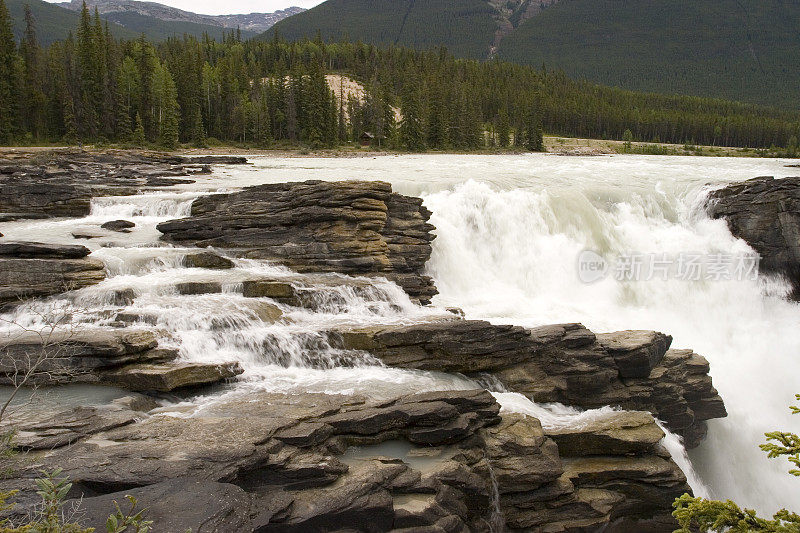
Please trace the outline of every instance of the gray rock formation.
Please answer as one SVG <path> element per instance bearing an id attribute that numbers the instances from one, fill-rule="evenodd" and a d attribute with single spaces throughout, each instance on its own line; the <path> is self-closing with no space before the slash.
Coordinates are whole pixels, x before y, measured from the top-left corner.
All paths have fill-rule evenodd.
<path id="1" fill-rule="evenodd" d="M 596 455 L 575 455 L 563 434 L 554 442 L 535 418 L 516 414 L 498 415 L 499 407 L 490 393 L 478 390 L 414 394 L 378 403 L 351 396 L 314 394 L 292 395 L 255 393 L 211 403 L 192 417 L 137 414 L 131 402 L 113 409 L 97 409 L 88 416 L 95 421 L 71 432 L 69 439 L 51 440 L 52 449 L 39 451 L 35 462 L 13 457 L 14 477 L 0 481 L 0 488 L 19 488 L 17 514 L 36 500 L 33 482 L 39 470 L 61 466 L 73 482 L 71 496 L 83 498 L 87 526 L 102 526 L 113 501 L 134 494 L 161 531 L 195 531 L 292 532 L 352 530 L 355 525 L 361 531 L 490 531 L 490 523 L 510 530 L 581 531 L 603 529 L 616 532 L 615 523 L 621 515 L 632 525 L 644 521 L 663 524 L 647 531 L 670 531 L 671 500 L 689 490 L 682 473 L 657 442 L 658 428 L 648 414 L 613 414 L 608 420 L 569 438 L 597 444 L 601 439 L 613 444 Z M 31 421 L 28 439 L 46 431 L 43 421 Z"/>
<path id="2" fill-rule="evenodd" d="M 1 242 L 0 247 L 0 308 L 18 303 L 22 300 L 29 298 L 47 296 L 78 289 L 98 283 L 105 278 L 105 267 L 101 261 L 86 257 L 90 252 L 86 247 L 73 245 L 56 245 L 21 242 Z"/>
<path id="3" fill-rule="evenodd" d="M 189 254 L 184 257 L 184 263 L 186 267 L 193 268 L 201 268 L 225 270 L 233 268 L 235 264 L 231 260 L 209 251 L 199 252 L 200 253 Z"/>
<path id="4" fill-rule="evenodd" d="M 309 181 L 301 183 L 270 184 L 247 188 L 240 192 L 202 197 L 193 203 L 191 216 L 157 225 L 166 240 L 203 247 L 212 246 L 228 250 L 244 257 L 275 260 L 301 272 L 336 272 L 346 274 L 384 276 L 395 281 L 413 297 L 427 303 L 436 292 L 432 280 L 420 273 L 430 255 L 433 226 L 427 223 L 431 213 L 422 206 L 420 199 L 393 193 L 389 184 L 381 182 L 348 181 L 340 182 Z"/>
<path id="5" fill-rule="evenodd" d="M 332 340 L 345 348 L 369 351 L 389 366 L 469 374 L 492 373 L 511 391 L 522 393 L 537 402 L 556 402 L 588 408 L 614 405 L 629 409 L 650 411 L 667 423 L 671 430 L 683 435 L 689 447 L 696 446 L 705 435 L 705 420 L 726 416 L 724 404 L 712 385 L 707 360 L 689 350 L 668 350 L 672 338 L 660 333 L 629 331 L 597 335 L 579 324 L 553 325 L 530 329 L 514 326 L 493 325 L 482 321 L 452 320 L 409 326 L 397 326 L 341 330 L 332 333 Z"/>
<path id="6" fill-rule="evenodd" d="M 102 224 L 100 228 L 107 229 L 112 231 L 121 232 L 128 232 L 131 228 L 135 227 L 135 223 L 125 220 L 114 220 Z"/>
<path id="7" fill-rule="evenodd" d="M 134 391 L 145 391 L 168 392 L 183 388 L 199 386 L 216 383 L 236 376 L 242 373 L 243 369 L 236 362 L 219 364 L 215 363 L 200 363 L 175 362 L 171 363 L 127 365 L 119 369 L 103 374 L 104 380 Z"/>
<path id="8" fill-rule="evenodd" d="M 175 350 L 159 348 L 156 334 L 150 330 L 130 328 L 117 330 L 72 327 L 38 331 L 27 331 L 0 340 L 0 384 L 8 384 L 31 370 L 30 384 L 92 383 L 101 382 L 110 383 L 135 391 L 155 391 L 164 392 L 216 383 L 243 373 L 238 363 L 198 363 L 176 362 L 177 354 Z"/>
<path id="9" fill-rule="evenodd" d="M 135 194 L 143 190 L 194 182 L 186 176 L 209 172 L 208 164 L 242 164 L 247 162 L 246 158 L 238 156 L 218 156 L 184 157 L 164 154 L 117 151 L 103 152 L 52 151 L 18 159 L 0 160 L 0 221 L 22 218 L 63 217 L 81 217 L 89 214 L 91 197 Z"/>
<path id="10" fill-rule="evenodd" d="M 733 235 L 746 241 L 762 257 L 759 267 L 762 272 L 782 274 L 791 284 L 794 290 L 793 299 L 800 299 L 800 177 L 777 179 L 770 177 L 759 177 L 740 183 L 736 183 L 710 193 L 708 211 L 711 217 L 725 219 Z"/>

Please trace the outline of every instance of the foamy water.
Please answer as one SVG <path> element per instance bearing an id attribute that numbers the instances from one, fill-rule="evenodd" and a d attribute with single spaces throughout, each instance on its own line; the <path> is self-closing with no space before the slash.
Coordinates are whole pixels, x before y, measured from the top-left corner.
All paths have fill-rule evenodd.
<path id="1" fill-rule="evenodd" d="M 439 156 L 421 155 L 355 159 L 257 158 L 251 167 L 223 166 L 192 184 L 138 197 L 96 199 L 89 216 L 79 220 L 24 221 L 0 224 L 7 239 L 84 243 L 106 264 L 110 278 L 98 285 L 40 305 L 39 314 L 22 311 L 4 318 L 35 326 L 44 308 L 55 303 L 72 311 L 78 321 L 108 328 L 121 308 L 113 299 L 116 292 L 130 288 L 137 298 L 123 311 L 143 317 L 140 325 L 160 332 L 162 345 L 176 347 L 183 359 L 193 361 L 240 361 L 245 370 L 238 384 L 196 401 L 201 405 L 227 394 L 245 394 L 254 390 L 362 394 L 386 398 L 415 391 L 477 387 L 476 382 L 457 376 L 384 368 L 367 354 L 332 348 L 326 333 L 338 327 L 378 324 L 408 324 L 445 316 L 443 306 L 461 306 L 469 317 L 527 326 L 578 321 L 597 332 L 625 329 L 655 329 L 674 336 L 673 348 L 691 348 L 710 359 L 714 383 L 728 406 L 729 418 L 711 422 L 708 441 L 687 456 L 678 438 L 669 433 L 664 442 L 698 494 L 729 498 L 770 513 L 780 506 L 800 507 L 795 484 L 784 463 L 768 460 L 757 447 L 768 429 L 797 429 L 787 407 L 798 387 L 791 379 L 800 369 L 799 307 L 780 298 L 786 287 L 780 280 L 619 282 L 610 277 L 592 285 L 581 282 L 576 271 L 577 255 L 586 248 L 610 257 L 625 252 L 737 254 L 750 252 L 746 244 L 732 237 L 723 221 L 710 221 L 702 209 L 707 187 L 763 175 L 792 175 L 780 160 L 678 158 L 638 156 L 593 157 L 523 156 Z M 308 179 L 378 179 L 390 182 L 400 192 L 422 196 L 433 213 L 437 236 L 428 269 L 441 292 L 432 308 L 416 307 L 396 285 L 379 281 L 369 290 L 353 290 L 365 282 L 340 276 L 321 276 L 312 283 L 322 297 L 315 312 L 241 296 L 241 280 L 256 276 L 297 280 L 295 272 L 261 261 L 236 261 L 236 269 L 223 271 L 184 268 L 183 259 L 190 249 L 159 243 L 156 223 L 187 215 L 193 197 L 261 183 Z M 611 413 L 611 408 L 582 412 L 563 406 L 539 406 L 516 394 L 496 392 L 503 409 L 537 416 L 545 426 L 574 424 Z M 215 281 L 223 284 L 223 293 L 188 297 L 177 293 L 175 284 L 187 281 Z M 138 224 L 129 235 L 98 230 L 100 223 L 121 218 Z M 77 241 L 71 236 L 75 228 L 98 232 L 94 239 Z M 269 307 L 276 306 L 282 314 L 276 321 Z"/>

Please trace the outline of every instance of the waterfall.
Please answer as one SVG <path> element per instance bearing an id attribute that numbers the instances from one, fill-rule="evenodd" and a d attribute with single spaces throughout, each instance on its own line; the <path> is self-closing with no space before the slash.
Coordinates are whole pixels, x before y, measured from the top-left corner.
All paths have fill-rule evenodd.
<path id="1" fill-rule="evenodd" d="M 783 172 L 781 161 L 713 158 L 498 156 L 428 156 L 368 158 L 263 158 L 251 167 L 227 168 L 221 173 L 200 177 L 194 188 L 92 200 L 91 213 L 82 219 L 25 220 L 1 224 L 6 239 L 85 244 L 106 265 L 108 278 L 98 285 L 36 303 L 4 315 L 4 320 L 35 326 L 51 307 L 89 327 L 118 327 L 120 321 L 157 332 L 162 346 L 176 348 L 182 360 L 202 362 L 239 361 L 245 371 L 236 384 L 192 400 L 202 406 L 225 395 L 255 391 L 360 394 L 381 400 L 419 391 L 490 387 L 504 410 L 536 416 L 545 427 L 580 424 L 611 412 L 613 407 L 583 411 L 557 405 L 538 405 L 486 378 L 477 382 L 462 376 L 387 368 L 364 352 L 337 349 L 329 334 L 338 328 L 410 324 L 448 315 L 444 307 L 461 307 L 470 318 L 527 326 L 580 321 L 595 332 L 651 328 L 674 336 L 673 348 L 691 348 L 709 359 L 714 382 L 728 406 L 729 418 L 710 422 L 708 440 L 687 454 L 678 437 L 668 432 L 663 442 L 697 494 L 730 499 L 763 512 L 800 507 L 796 484 L 781 461 L 767 459 L 757 446 L 770 429 L 793 429 L 788 407 L 796 391 L 792 378 L 800 374 L 798 306 L 781 298 L 787 287 L 780 279 L 728 281 L 653 280 L 644 282 L 616 281 L 612 275 L 589 285 L 579 280 L 576 258 L 587 249 L 609 259 L 628 252 L 654 253 L 745 254 L 752 250 L 732 237 L 723 221 L 707 219 L 702 210 L 707 185 Z M 183 257 L 196 251 L 163 243 L 155 224 L 189 214 L 192 200 L 206 191 L 270 182 L 345 178 L 389 181 L 398 192 L 423 196 L 437 234 L 428 268 L 441 292 L 430 309 L 415 305 L 398 286 L 387 281 L 332 275 L 303 276 L 270 262 L 234 258 L 234 269 L 219 271 L 185 267 Z M 256 277 L 289 282 L 309 303 L 309 310 L 262 298 L 244 298 L 241 282 Z M 220 283 L 222 293 L 180 295 L 178 283 Z M 119 218 L 136 223 L 130 233 L 102 232 L 99 225 Z M 96 239 L 76 240 L 71 233 L 81 226 L 98 232 Z M 133 302 L 120 303 L 120 294 L 134 295 Z M 10 327 L 3 321 L 0 336 Z"/>
<path id="2" fill-rule="evenodd" d="M 673 335 L 675 348 L 691 348 L 709 359 L 714 383 L 726 403 L 729 417 L 711 421 L 708 440 L 688 454 L 712 497 L 732 499 L 765 512 L 800 506 L 795 480 L 786 473 L 788 466 L 776 460 L 769 461 L 759 447 L 765 432 L 782 428 L 791 431 L 793 423 L 788 408 L 798 385 L 790 378 L 800 374 L 800 334 L 797 329 L 800 308 L 780 297 L 789 289 L 781 279 L 704 280 L 656 279 L 648 281 L 617 281 L 612 274 L 595 283 L 585 283 L 577 276 L 577 257 L 586 248 L 609 258 L 629 252 L 680 254 L 686 251 L 704 255 L 753 253 L 746 244 L 732 236 L 723 220 L 709 220 L 702 209 L 706 191 L 701 181 L 689 187 L 662 180 L 633 180 L 627 188 L 618 182 L 563 187 L 501 188 L 471 180 L 447 190 L 435 192 L 424 197 L 438 234 L 429 268 L 441 293 L 434 302 L 440 305 L 459 305 L 468 317 L 527 326 L 578 321 L 597 332 L 650 328 Z"/>

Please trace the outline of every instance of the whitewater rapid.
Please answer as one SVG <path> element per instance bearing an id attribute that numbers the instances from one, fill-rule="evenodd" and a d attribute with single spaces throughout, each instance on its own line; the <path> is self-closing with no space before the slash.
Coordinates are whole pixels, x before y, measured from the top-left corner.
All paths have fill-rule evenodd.
<path id="1" fill-rule="evenodd" d="M 106 265 L 109 279 L 70 298 L 51 300 L 92 326 L 111 327 L 116 311 L 114 296 L 120 290 L 133 289 L 137 299 L 124 311 L 145 317 L 163 333 L 161 345 L 176 347 L 184 360 L 211 362 L 239 360 L 245 371 L 236 387 L 222 387 L 189 402 L 198 409 L 222 394 L 245 394 L 253 390 L 366 394 L 382 398 L 422 390 L 471 388 L 479 385 L 463 377 L 385 368 L 365 354 L 338 352 L 321 333 L 339 326 L 418 322 L 444 315 L 444 306 L 461 307 L 469 318 L 528 326 L 579 321 L 596 332 L 651 328 L 674 336 L 673 348 L 691 348 L 709 359 L 714 383 L 727 405 L 729 418 L 711 422 L 708 440 L 687 455 L 677 437 L 669 433 L 664 442 L 698 494 L 731 499 L 769 513 L 782 506 L 800 508 L 798 492 L 784 462 L 766 459 L 758 446 L 765 430 L 798 428 L 787 407 L 800 389 L 792 378 L 800 374 L 799 307 L 780 298 L 787 288 L 781 280 L 620 282 L 610 277 L 593 284 L 583 283 L 577 275 L 577 256 L 586 249 L 608 256 L 630 252 L 657 253 L 743 254 L 750 252 L 746 244 L 732 237 L 724 222 L 709 220 L 702 208 L 707 188 L 761 175 L 792 175 L 781 160 L 636 156 L 592 157 L 423 155 L 344 159 L 298 158 L 254 158 L 252 167 L 221 166 L 194 184 L 135 197 L 95 199 L 90 216 L 77 220 L 19 221 L 0 225 L 7 239 L 86 244 Z M 431 212 L 437 235 L 428 269 L 440 291 L 432 308 L 418 307 L 393 283 L 376 283 L 371 291 L 354 291 L 335 276 L 319 276 L 315 283 L 333 296 L 313 311 L 278 305 L 286 320 L 266 320 L 258 299 L 241 297 L 238 281 L 255 275 L 295 280 L 290 270 L 261 261 L 236 260 L 236 269 L 223 272 L 183 267 L 183 258 L 190 249 L 159 244 L 156 223 L 187 215 L 194 197 L 256 184 L 309 179 L 378 179 L 390 182 L 398 192 L 421 196 Z M 569 425 L 609 414 L 610 407 L 584 413 L 561 406 L 542 406 L 498 389 L 496 395 L 504 410 L 527 413 L 540 418 L 545 426 Z M 71 234 L 122 217 L 138 224 L 130 234 L 101 235 L 88 241 L 74 239 Z M 224 293 L 195 296 L 179 295 L 174 285 L 188 281 L 220 281 Z M 31 326 L 42 315 L 21 310 L 10 319 Z M 164 406 L 165 411 L 181 416 L 177 406 Z"/>

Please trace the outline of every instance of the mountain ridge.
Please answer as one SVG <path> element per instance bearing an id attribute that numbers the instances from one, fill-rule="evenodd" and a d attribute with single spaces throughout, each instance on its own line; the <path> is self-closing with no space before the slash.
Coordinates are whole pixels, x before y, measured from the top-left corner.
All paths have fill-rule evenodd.
<path id="1" fill-rule="evenodd" d="M 266 31 L 277 22 L 290 16 L 304 12 L 304 8 L 295 6 L 269 13 L 259 13 L 216 15 L 208 15 L 195 13 L 155 2 L 148 2 L 136 0 L 86 0 L 87 6 L 91 9 L 97 8 L 101 15 L 109 15 L 119 13 L 133 13 L 143 16 L 150 16 L 166 22 L 184 22 L 224 27 L 230 29 L 239 28 L 244 31 L 258 33 Z M 80 11 L 84 0 L 73 0 L 56 4 L 74 11 Z"/>

